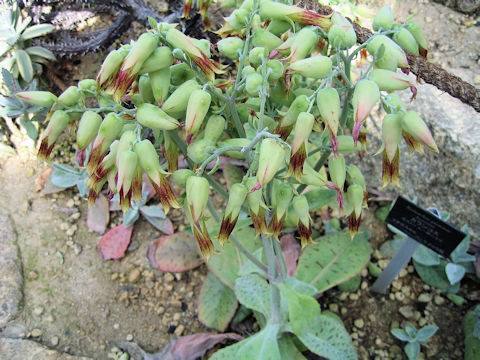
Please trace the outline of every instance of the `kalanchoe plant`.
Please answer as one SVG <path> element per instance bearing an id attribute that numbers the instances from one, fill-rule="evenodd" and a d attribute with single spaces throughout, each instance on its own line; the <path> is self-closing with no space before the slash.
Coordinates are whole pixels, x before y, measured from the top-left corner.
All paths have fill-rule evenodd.
<path id="1" fill-rule="evenodd" d="M 395 39 L 404 26 L 393 27 L 389 20 L 381 22 L 375 35 L 364 44 L 356 47 L 356 36 L 351 23 L 338 12 L 325 15 L 271 0 L 246 0 L 240 2 L 218 33 L 225 37 L 217 45 L 220 55 L 229 58 L 230 68 L 212 59 L 210 41 L 190 38 L 171 25 L 149 20 L 152 28 L 132 43 L 110 53 L 103 63 L 96 80 L 87 79 L 68 89 L 58 97 L 44 92 L 16 94 L 22 100 L 47 107 L 49 123 L 40 143 L 39 157 L 47 160 L 62 130 L 78 120 L 77 145 L 88 175 L 89 198 L 92 203 L 105 185 L 112 194 L 118 194 L 121 207 L 128 213 L 141 196 L 142 174 L 146 175 L 158 196 L 166 214 L 170 208 L 183 208 L 199 248 L 212 272 L 202 291 L 200 316 L 208 326 L 225 329 L 240 304 L 253 311 L 261 327 L 257 334 L 215 353 L 212 359 L 257 359 L 304 358 L 300 351 L 306 348 L 327 359 L 357 359 L 355 351 L 342 322 L 322 312 L 314 296 L 355 276 L 368 262 L 370 250 L 368 230 L 360 227 L 363 209 L 366 205 L 366 187 L 361 171 L 344 156 L 365 149 L 367 132 L 363 123 L 380 100 L 389 116 L 383 130 L 384 184 L 399 183 L 399 140 L 402 135 L 413 149 L 423 150 L 423 145 L 437 151 L 430 133 L 418 114 L 408 111 L 393 91 L 414 87 L 396 68 L 407 69 L 406 55 Z M 349 232 L 334 232 L 314 240 L 311 212 L 328 204 L 338 209 L 342 216 L 348 217 Z M 219 169 L 220 157 L 225 155 L 246 161 L 248 171 L 227 191 L 211 176 Z M 298 262 L 286 261 L 277 238 L 289 228 L 296 228 L 303 250 Z M 366 48 L 371 55 L 370 66 L 354 81 L 351 64 Z M 219 293 L 226 294 L 224 317 L 220 320 L 208 306 Z M 228 201 L 223 220 L 210 199 L 211 187 Z M 169 175 L 186 193 L 177 198 L 168 180 Z M 180 152 L 191 169 L 177 169 Z M 86 98 L 97 98 L 98 107 L 86 107 Z M 111 254 L 104 258 L 118 258 L 118 254 Z M 216 163 L 208 173 L 207 165 Z"/>
<path id="2" fill-rule="evenodd" d="M 1 11 L 0 32 L 0 68 L 5 69 L 11 72 L 15 78 L 21 77 L 26 83 L 30 83 L 36 74 L 42 73 L 42 64 L 55 60 L 55 55 L 49 50 L 39 46 L 31 46 L 31 40 L 40 36 L 47 34 L 56 28 L 50 24 L 39 24 L 29 26 L 32 20 L 32 17 L 23 17 L 16 1 L 8 1 L 0 6 Z"/>
<path id="3" fill-rule="evenodd" d="M 427 341 L 430 338 L 437 332 L 438 328 L 437 326 L 429 325 L 423 327 L 418 331 L 412 324 L 407 322 L 403 329 L 398 328 L 390 330 L 393 335 L 400 340 L 408 343 L 405 345 L 404 350 L 409 360 L 416 360 L 420 353 L 421 344 L 422 345 L 428 348 Z"/>

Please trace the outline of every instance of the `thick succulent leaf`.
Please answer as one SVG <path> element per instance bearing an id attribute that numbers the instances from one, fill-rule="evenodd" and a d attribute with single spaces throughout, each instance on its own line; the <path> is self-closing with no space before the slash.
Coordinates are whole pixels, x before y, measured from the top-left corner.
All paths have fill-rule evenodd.
<path id="1" fill-rule="evenodd" d="M 304 251 L 299 260 L 295 277 L 300 280 L 316 287 L 320 293 L 345 281 L 356 275 L 367 265 L 370 258 L 371 247 L 368 241 L 370 235 L 367 229 L 361 228 L 359 233 L 352 239 L 349 234 L 345 232 L 330 234 L 317 239 L 315 243 L 307 246 Z"/>
<path id="2" fill-rule="evenodd" d="M 12 95 L 17 93 L 18 92 L 22 91 L 18 82 L 11 73 L 4 68 L 2 68 L 2 78 L 4 83 L 7 87 L 7 88 Z"/>
<path id="3" fill-rule="evenodd" d="M 148 253 L 147 255 L 150 262 L 151 266 L 162 271 L 179 272 L 187 271 L 196 267 L 203 263 L 203 258 L 200 254 L 200 251 L 196 239 L 190 234 L 186 232 L 178 232 L 174 234 L 163 236 L 159 238 L 149 246 Z"/>
<path id="4" fill-rule="evenodd" d="M 126 227 L 131 226 L 139 219 L 139 212 L 138 208 L 134 207 L 130 207 L 124 215 L 123 220 L 123 225 L 126 226 Z"/>
<path id="5" fill-rule="evenodd" d="M 398 328 L 394 328 L 396 329 L 391 329 L 391 333 L 397 338 L 402 341 L 406 341 L 405 342 L 412 340 L 412 339 L 405 331 L 405 330 Z"/>
<path id="6" fill-rule="evenodd" d="M 160 206 L 153 205 L 151 206 L 144 206 L 140 207 L 140 212 L 141 210 L 142 215 L 152 217 L 156 217 L 161 219 L 165 219 L 166 218 L 165 214 Z"/>
<path id="7" fill-rule="evenodd" d="M 28 54 L 38 56 L 40 57 L 48 60 L 55 61 L 56 59 L 55 55 L 49 50 L 39 46 L 33 46 L 25 49 L 25 50 Z"/>
<path id="8" fill-rule="evenodd" d="M 38 136 L 38 131 L 34 124 L 30 121 L 25 121 L 25 118 L 23 117 L 22 116 L 19 120 L 20 124 L 24 127 L 26 131 L 28 136 L 33 140 L 36 140 Z"/>
<path id="9" fill-rule="evenodd" d="M 261 359 L 278 360 L 282 359 L 277 339 L 277 337 L 279 330 L 279 325 L 269 324 L 262 330 L 256 334 L 240 342 L 220 350 L 213 354 L 210 360 L 257 360 Z"/>
<path id="10" fill-rule="evenodd" d="M 409 360 L 415 360 L 417 359 L 420 352 L 420 344 L 417 342 L 412 342 L 407 344 L 406 344 L 404 348 L 405 353 L 407 356 Z"/>
<path id="11" fill-rule="evenodd" d="M 56 186 L 66 188 L 74 186 L 82 179 L 81 173 L 80 173 L 74 169 L 64 165 L 54 164 L 54 169 L 51 175 L 51 182 Z"/>
<path id="12" fill-rule="evenodd" d="M 22 40 L 26 40 L 44 35 L 54 30 L 55 28 L 53 25 L 49 24 L 37 24 L 39 25 L 34 25 L 25 29 L 25 31 L 21 34 Z"/>
<path id="13" fill-rule="evenodd" d="M 220 249 L 220 254 L 211 257 L 207 264 L 209 268 L 220 280 L 233 289 L 235 284 L 235 281 L 238 277 L 238 272 L 239 270 L 247 260 L 236 248 L 231 242 L 226 243 L 223 248 L 219 244 L 218 239 L 212 238 L 216 249 Z M 249 227 L 244 227 L 239 230 L 234 232 L 234 234 L 241 243 L 251 252 L 253 252 L 262 246 L 260 238 L 255 236 L 255 233 L 253 229 Z M 214 236 L 213 231 L 211 231 L 211 236 Z"/>
<path id="14" fill-rule="evenodd" d="M 154 227 L 162 232 L 167 235 L 170 235 L 174 233 L 174 230 L 172 222 L 168 218 L 164 218 L 152 217 L 144 215 L 145 219 Z M 140 210 L 141 212 L 141 207 Z"/>
<path id="15" fill-rule="evenodd" d="M 268 319 L 270 316 L 271 306 L 270 287 L 266 280 L 257 275 L 251 274 L 238 278 L 235 282 L 235 293 L 239 302 L 247 308 L 260 312 Z"/>
<path id="16" fill-rule="evenodd" d="M 440 255 L 423 245 L 420 245 L 413 255 L 413 259 L 417 262 L 421 264 L 426 266 L 430 266 L 439 265 L 440 263 Z"/>
<path id="17" fill-rule="evenodd" d="M 102 255 L 104 260 L 115 259 L 119 259 L 124 256 L 130 242 L 133 230 L 133 226 L 127 227 L 121 224 L 113 228 L 103 235 L 99 242 L 99 249 Z"/>
<path id="18" fill-rule="evenodd" d="M 30 23 L 32 19 L 30 16 L 28 16 L 22 21 L 17 23 L 15 29 L 17 33 L 20 33 L 25 30 L 25 29 Z"/>
<path id="19" fill-rule="evenodd" d="M 31 81 L 32 81 L 34 72 L 33 73 L 33 68 L 32 63 L 30 57 L 26 51 L 19 49 L 14 51 L 16 52 L 15 53 L 16 63 L 18 67 L 19 72 L 22 77 L 27 83 Z"/>
<path id="20" fill-rule="evenodd" d="M 0 43 L 0 57 L 3 57 L 11 48 L 11 46 L 5 42 L 1 42 L 3 43 Z M 0 41 L 4 41 L 2 40 L 0 39 Z"/>
<path id="21" fill-rule="evenodd" d="M 423 281 L 427 284 L 442 290 L 448 289 L 451 285 L 446 275 L 445 270 L 445 265 L 443 264 L 438 265 L 434 266 L 426 266 L 416 262 L 414 259 L 413 263 L 418 274 Z"/>
<path id="22" fill-rule="evenodd" d="M 282 297 L 285 298 L 288 305 L 288 314 L 291 327 L 294 333 L 308 349 L 318 355 L 330 360 L 344 359 L 345 360 L 354 360 L 358 358 L 350 338 L 342 323 L 328 315 L 322 315 L 320 312 L 320 307 L 318 303 L 314 298 L 297 292 L 287 285 L 283 284 L 278 284 Z"/>
<path id="23" fill-rule="evenodd" d="M 437 332 L 439 328 L 437 326 L 431 325 L 427 325 L 420 329 L 417 333 L 417 340 L 421 342 L 423 342 L 427 340 L 431 337 Z"/>
<path id="24" fill-rule="evenodd" d="M 448 279 L 451 285 L 453 285 L 460 281 L 464 276 L 466 272 L 465 268 L 461 265 L 450 263 L 448 263 L 445 267 L 445 272 Z"/>
<path id="25" fill-rule="evenodd" d="M 198 305 L 198 317 L 201 322 L 208 327 L 213 328 L 221 332 L 225 331 L 234 315 L 238 305 L 235 295 L 232 289 L 228 287 L 223 283 L 210 271 L 201 289 Z"/>

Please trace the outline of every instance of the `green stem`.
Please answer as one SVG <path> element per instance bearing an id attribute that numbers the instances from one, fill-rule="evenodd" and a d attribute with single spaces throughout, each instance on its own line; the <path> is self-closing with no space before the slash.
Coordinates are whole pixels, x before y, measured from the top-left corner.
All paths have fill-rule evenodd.
<path id="1" fill-rule="evenodd" d="M 272 241 L 276 241 L 271 236 L 267 237 L 262 233 L 262 242 L 268 266 L 268 276 L 270 285 L 271 303 L 271 323 L 280 323 L 281 321 L 280 299 L 280 295 L 279 290 L 274 284 L 277 280 L 277 263 L 276 258 L 273 247 Z"/>
<path id="2" fill-rule="evenodd" d="M 272 241 L 274 250 L 276 257 L 279 261 L 280 267 L 280 275 L 283 282 L 286 279 L 287 275 L 287 269 L 285 260 L 281 249 L 280 242 L 275 240 Z"/>
<path id="3" fill-rule="evenodd" d="M 227 102 L 231 116 L 232 116 L 235 126 L 236 129 L 239 136 L 240 137 L 246 137 L 246 134 L 238 114 L 237 110 L 235 106 L 235 101 L 233 97 L 231 97 Z"/>

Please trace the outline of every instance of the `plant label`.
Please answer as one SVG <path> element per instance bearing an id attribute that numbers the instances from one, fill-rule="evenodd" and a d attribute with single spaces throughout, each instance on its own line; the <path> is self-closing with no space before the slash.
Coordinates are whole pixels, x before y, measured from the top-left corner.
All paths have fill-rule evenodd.
<path id="1" fill-rule="evenodd" d="M 451 253 L 460 243 L 466 236 L 464 233 L 442 220 L 431 212 L 423 209 L 411 202 L 400 196 L 399 196 L 387 217 L 386 222 L 390 224 L 411 238 L 428 247 L 439 254 L 444 257 L 448 257 Z"/>
<path id="2" fill-rule="evenodd" d="M 379 277 L 372 286 L 372 291 L 379 293 L 384 293 L 398 274 L 408 263 L 420 244 L 424 245 L 443 256 L 448 257 L 455 248 L 456 248 L 466 235 L 462 232 L 440 219 L 439 215 L 423 209 L 411 202 L 400 196 L 399 196 L 387 217 L 386 222 L 403 232 L 407 237 L 401 247 Z"/>

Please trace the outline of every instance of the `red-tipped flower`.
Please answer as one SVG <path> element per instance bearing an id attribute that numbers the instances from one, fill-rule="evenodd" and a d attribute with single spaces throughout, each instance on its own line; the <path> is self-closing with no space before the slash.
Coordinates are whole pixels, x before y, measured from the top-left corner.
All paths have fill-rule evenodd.
<path id="1" fill-rule="evenodd" d="M 226 208 L 224 217 L 223 217 L 218 238 L 221 245 L 223 248 L 224 243 L 227 242 L 230 235 L 233 231 L 238 219 L 239 214 L 242 206 L 246 198 L 247 194 L 247 189 L 245 185 L 238 183 L 232 185 L 231 189 L 230 189 L 228 202 Z"/>
<path id="2" fill-rule="evenodd" d="M 295 127 L 294 136 L 292 144 L 291 154 L 288 172 L 288 175 L 294 174 L 298 181 L 301 181 L 301 177 L 303 173 L 303 168 L 307 154 L 307 147 L 308 139 L 311 133 L 313 126 L 315 120 L 313 115 L 307 112 L 303 112 L 299 114 Z"/>
<path id="3" fill-rule="evenodd" d="M 56 141 L 66 127 L 70 119 L 69 115 L 65 112 L 61 110 L 56 110 L 52 115 L 43 136 L 37 156 L 41 160 L 48 158 L 52 151 Z"/>
<path id="4" fill-rule="evenodd" d="M 294 210 L 298 218 L 297 226 L 300 235 L 301 245 L 303 249 L 308 243 L 313 243 L 312 234 L 311 222 L 311 218 L 309 212 L 309 207 L 307 199 L 304 195 L 299 195 L 294 198 L 292 202 Z"/>
<path id="5" fill-rule="evenodd" d="M 332 24 L 330 20 L 331 15 L 321 15 L 311 11 L 295 6 L 288 5 L 268 0 L 261 0 L 260 5 L 260 14 L 262 18 L 272 20 L 272 19 L 285 20 L 289 19 L 290 20 L 301 24 L 318 26 L 327 31 Z"/>
<path id="6" fill-rule="evenodd" d="M 356 145 L 358 140 L 362 126 L 363 122 L 369 114 L 374 105 L 377 103 L 380 97 L 380 92 L 377 84 L 373 81 L 364 79 L 359 81 L 355 86 L 354 93 L 352 99 L 354 110 L 354 118 L 353 137 Z"/>

